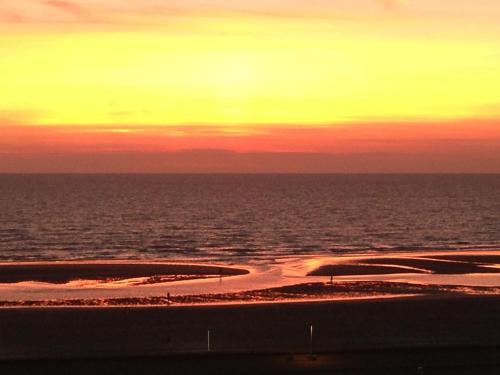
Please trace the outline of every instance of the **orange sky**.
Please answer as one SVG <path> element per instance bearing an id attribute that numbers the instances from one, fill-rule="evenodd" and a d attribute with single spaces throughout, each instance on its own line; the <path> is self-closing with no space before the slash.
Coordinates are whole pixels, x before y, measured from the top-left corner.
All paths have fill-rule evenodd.
<path id="1" fill-rule="evenodd" d="M 500 119 L 500 3 L 495 0 L 313 0 L 171 0 L 18 0 L 0 2 L 0 172 L 183 171 L 269 171 L 259 154 L 294 153 L 293 159 L 278 155 L 271 171 L 380 172 L 428 171 L 451 172 L 499 172 Z M 205 152 L 189 152 L 189 164 L 156 156 L 188 155 L 181 150 L 227 150 L 231 163 L 221 161 L 219 152 L 209 163 Z M 358 155 L 385 155 L 382 163 L 370 165 Z M 352 161 L 347 170 L 329 156 L 339 155 Z M 310 155 L 323 161 L 321 170 L 307 162 Z M 61 162 L 70 156 L 80 161 L 74 165 Z M 99 167 L 107 160 L 105 170 Z"/>

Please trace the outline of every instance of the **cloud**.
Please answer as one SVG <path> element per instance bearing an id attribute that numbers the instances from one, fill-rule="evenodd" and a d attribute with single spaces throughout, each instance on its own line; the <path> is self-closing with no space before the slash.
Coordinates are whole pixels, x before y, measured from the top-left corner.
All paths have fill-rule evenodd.
<path id="1" fill-rule="evenodd" d="M 0 22 L 9 23 L 59 23 L 79 21 L 93 21 L 94 8 L 100 9 L 90 2 L 79 0 L 70 1 L 68 0 L 18 0 L 7 2 L 0 2 Z"/>
<path id="2" fill-rule="evenodd" d="M 334 154 L 303 152 L 254 152 L 238 153 L 225 150 L 190 150 L 170 152 L 90 152 L 81 151 L 68 153 L 55 152 L 51 149 L 41 153 L 12 152 L 3 154 L 0 160 L 0 172 L 17 173 L 149 173 L 299 173 L 441 173 L 445 172 L 462 173 L 500 173 L 500 157 L 493 147 L 487 150 L 477 151 L 477 149 L 446 153 L 426 152 L 416 155 L 412 153 L 376 153 Z"/>
<path id="3" fill-rule="evenodd" d="M 244 14 L 257 17 L 290 18 L 348 18 L 357 13 L 360 9 L 356 2 L 348 3 L 342 6 L 330 0 L 318 0 L 311 2 L 296 0 L 268 0 L 264 2 L 257 2 L 250 0 L 177 0 L 168 1 L 160 0 L 144 0 L 138 1 L 120 0 L 16 0 L 0 2 L 0 21 L 11 23 L 15 22 L 34 23 L 62 23 L 79 21 L 80 23 L 141 24 L 145 19 L 151 22 L 155 19 L 182 17 L 236 14 Z M 393 8 L 403 4 L 408 0 L 372 0 L 387 8 Z"/>
<path id="4" fill-rule="evenodd" d="M 86 13 L 85 9 L 81 6 L 75 3 L 69 2 L 70 1 L 58 0 L 46 0 L 48 1 L 44 1 L 44 4 L 58 9 L 62 11 L 70 13 L 70 14 L 81 15 Z"/>
<path id="5" fill-rule="evenodd" d="M 62 14 L 63 17 L 68 16 L 81 22 L 92 22 L 96 20 L 92 9 L 83 5 L 77 3 L 64 0 L 46 0 L 43 4 L 49 7 L 54 9 L 58 12 Z"/>
<path id="6" fill-rule="evenodd" d="M 500 125 L 500 103 L 489 103 L 485 105 L 477 108 L 478 112 L 482 114 L 484 113 L 488 116 L 492 118 L 498 119 L 499 123 L 499 127 Z"/>
<path id="7" fill-rule="evenodd" d="M 389 9 L 395 9 L 400 7 L 403 6 L 408 3 L 408 0 L 376 0 L 377 3 L 381 4 L 384 8 Z"/>
<path id="8" fill-rule="evenodd" d="M 30 124 L 36 121 L 40 114 L 34 111 L 28 110 L 4 110 L 0 109 L 0 126 L 5 125 L 21 125 Z"/>
<path id="9" fill-rule="evenodd" d="M 22 17 L 18 14 L 15 12 L 0 12 L 0 22 L 11 23 L 19 23 L 23 21 Z"/>

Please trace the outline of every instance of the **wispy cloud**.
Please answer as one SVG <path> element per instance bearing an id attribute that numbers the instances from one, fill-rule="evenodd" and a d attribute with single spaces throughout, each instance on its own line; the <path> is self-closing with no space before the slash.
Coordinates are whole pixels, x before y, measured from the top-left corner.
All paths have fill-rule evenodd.
<path id="1" fill-rule="evenodd" d="M 497 119 L 498 125 L 500 128 L 500 103 L 488 103 L 487 105 L 481 106 L 477 109 L 479 113 L 485 113 L 491 117 Z"/>
<path id="2" fill-rule="evenodd" d="M 170 17 L 200 15 L 246 14 L 251 16 L 264 17 L 314 18 L 349 17 L 363 11 L 363 8 L 358 1 L 349 2 L 341 5 L 330 0 L 317 0 L 313 2 L 294 0 L 270 0 L 259 2 L 251 0 L 184 0 L 180 1 L 146 0 L 137 1 L 123 0 L 18 0 L 0 2 L 0 20 L 4 22 L 15 22 L 56 23 L 68 21 L 91 22 L 98 20 L 104 20 L 114 24 L 139 22 L 143 17 Z M 394 8 L 406 2 L 406 0 L 373 0 L 388 8 Z"/>
<path id="3" fill-rule="evenodd" d="M 19 23 L 23 21 L 23 19 L 20 15 L 15 12 L 9 11 L 1 11 L 0 9 L 0 22 L 11 23 Z"/>
<path id="4" fill-rule="evenodd" d="M 0 109 L 0 126 L 11 125 L 27 125 L 33 123 L 37 118 L 39 114 L 34 111 L 26 110 L 4 110 Z"/>
<path id="5" fill-rule="evenodd" d="M 46 23 L 77 22 L 88 21 L 93 13 L 94 4 L 88 2 L 83 0 L 18 0 L 10 1 L 0 2 L 0 21 L 4 23 Z"/>
<path id="6" fill-rule="evenodd" d="M 400 7 L 408 3 L 408 0 L 375 0 L 377 1 L 377 3 L 381 4 L 384 8 L 389 9 L 395 9 Z"/>
<path id="7" fill-rule="evenodd" d="M 62 0 L 47 0 L 43 3 L 51 7 L 53 7 L 61 11 L 69 13 L 78 16 L 84 16 L 88 15 L 88 11 L 81 5 L 73 2 Z"/>
<path id="8" fill-rule="evenodd" d="M 490 173 L 498 173 L 500 169 L 500 156 L 492 150 L 480 151 L 476 149 L 458 153 L 420 153 L 417 158 L 413 153 L 374 153 L 334 154 L 302 152 L 255 152 L 237 153 L 221 149 L 165 152 L 89 152 L 82 149 L 67 153 L 62 153 L 49 150 L 38 153 L 11 152 L 3 154 L 0 160 L 0 172 L 15 173 L 158 173 L 313 173 Z"/>

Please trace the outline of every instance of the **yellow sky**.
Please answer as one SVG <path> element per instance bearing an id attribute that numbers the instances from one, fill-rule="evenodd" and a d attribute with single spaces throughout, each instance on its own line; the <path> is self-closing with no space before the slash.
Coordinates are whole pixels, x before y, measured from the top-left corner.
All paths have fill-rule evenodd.
<path id="1" fill-rule="evenodd" d="M 294 1 L 273 3 L 264 10 L 245 1 L 217 1 L 211 7 L 203 2 L 189 1 L 179 8 L 162 9 L 158 2 L 149 1 L 140 9 L 135 9 L 125 0 L 109 2 L 114 7 L 109 14 L 95 2 L 81 0 L 73 2 L 21 0 L 21 9 L 3 10 L 0 40 L 0 71 L 2 86 L 0 117 L 15 123 L 35 125 L 109 125 L 125 131 L 143 125 L 212 124 L 234 132 L 244 129 L 245 124 L 328 124 L 349 122 L 411 119 L 438 120 L 492 117 L 491 109 L 500 101 L 500 30 L 485 11 L 476 12 L 482 19 L 467 18 L 455 8 L 465 1 L 445 1 L 437 9 L 400 2 L 355 1 L 356 6 L 347 7 L 319 1 L 312 7 L 306 7 L 307 2 Z M 483 0 L 475 5 L 487 4 L 499 14 L 500 4 Z"/>

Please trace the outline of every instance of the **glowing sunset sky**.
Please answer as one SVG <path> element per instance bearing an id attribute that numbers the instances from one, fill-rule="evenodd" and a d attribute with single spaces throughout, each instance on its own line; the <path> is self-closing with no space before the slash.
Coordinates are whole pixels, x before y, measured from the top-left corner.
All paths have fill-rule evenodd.
<path id="1" fill-rule="evenodd" d="M 500 3 L 496 0 L 269 0 L 265 1 L 249 0 L 14 0 L 0 2 L 0 171 L 375 171 L 427 171 L 500 172 L 500 18 Z M 330 155 L 368 155 L 387 155 L 380 163 L 366 168 L 366 157 L 352 163 L 350 169 L 339 168 L 346 160 L 333 162 Z M 306 167 L 311 154 L 324 161 L 322 169 Z M 182 162 L 158 160 L 158 153 L 181 158 Z M 277 158 L 270 170 L 262 154 Z M 190 152 L 178 150 L 226 150 L 214 152 Z M 76 158 L 74 163 L 64 163 L 67 157 Z M 135 167 L 126 167 L 132 157 Z"/>

